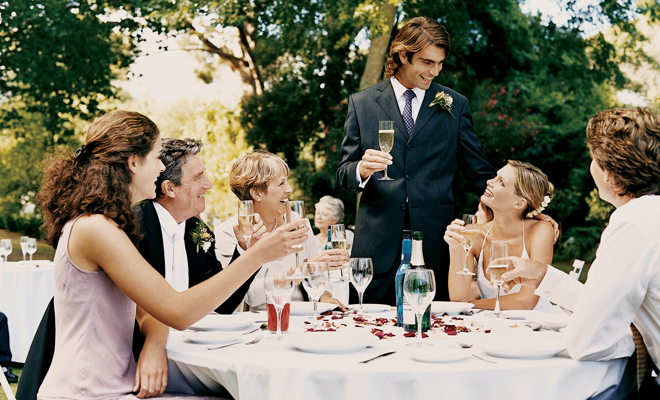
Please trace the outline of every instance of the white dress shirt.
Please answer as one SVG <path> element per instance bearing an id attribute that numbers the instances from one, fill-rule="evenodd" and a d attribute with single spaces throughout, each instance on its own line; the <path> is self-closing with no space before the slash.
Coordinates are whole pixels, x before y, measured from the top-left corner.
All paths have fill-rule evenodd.
<path id="1" fill-rule="evenodd" d="M 175 290 L 181 292 L 187 290 L 189 286 L 189 277 L 187 255 L 184 240 L 186 222 L 184 221 L 179 224 L 165 208 L 156 201 L 152 201 L 159 219 L 162 233 L 165 264 L 165 279 Z"/>
<path id="2" fill-rule="evenodd" d="M 634 346 L 629 326 L 632 321 L 642 335 L 651 357 L 656 365 L 660 364 L 660 196 L 648 195 L 630 201 L 613 212 L 608 226 L 603 232 L 594 263 L 590 268 L 587 281 L 584 285 L 560 271 L 550 268 L 535 293 L 573 311 L 565 332 L 568 352 L 574 359 L 603 360 L 629 356 L 634 352 Z"/>
<path id="3" fill-rule="evenodd" d="M 405 106 L 406 98 L 403 93 L 408 89 L 398 81 L 396 77 L 389 78 L 390 79 L 401 115 L 402 114 Z M 416 96 L 411 101 L 412 113 L 412 117 L 415 122 L 419 113 L 426 91 L 417 87 L 412 89 Z M 364 188 L 370 177 L 362 181 L 359 171 L 360 165 L 362 161 L 360 161 L 356 169 L 357 181 L 359 187 Z"/>

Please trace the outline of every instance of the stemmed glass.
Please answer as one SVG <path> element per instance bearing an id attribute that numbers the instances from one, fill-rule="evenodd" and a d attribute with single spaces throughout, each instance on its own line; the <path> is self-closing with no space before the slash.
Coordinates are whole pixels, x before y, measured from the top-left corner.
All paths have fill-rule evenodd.
<path id="1" fill-rule="evenodd" d="M 331 244 L 333 249 L 347 249 L 347 239 L 345 231 L 345 228 L 343 224 L 335 224 L 330 226 L 331 234 Z M 341 277 L 343 281 L 348 280 L 346 276 L 345 268 L 342 268 L 341 273 Z"/>
<path id="2" fill-rule="evenodd" d="M 371 258 L 351 258 L 349 261 L 350 280 L 359 295 L 359 301 L 360 307 L 359 314 L 363 314 L 363 294 L 373 277 L 373 267 Z"/>
<path id="3" fill-rule="evenodd" d="M 4 259 L 5 264 L 8 260 L 8 255 L 11 254 L 12 250 L 13 250 L 12 245 L 11 239 L 3 239 L 1 240 L 0 241 L 0 255 L 5 257 L 4 258 Z"/>
<path id="4" fill-rule="evenodd" d="M 327 289 L 329 285 L 329 272 L 327 263 L 323 262 L 304 262 L 302 266 L 302 272 L 304 276 L 303 282 L 303 286 L 308 294 L 310 299 L 313 301 L 314 308 L 313 319 L 316 320 L 318 315 L 318 302 L 321 296 Z"/>
<path id="5" fill-rule="evenodd" d="M 30 257 L 30 261 L 32 261 L 32 258 L 33 254 L 37 251 L 37 243 L 36 238 L 29 238 L 28 240 L 27 253 L 29 253 Z"/>
<path id="6" fill-rule="evenodd" d="M 287 206 L 285 214 L 285 223 L 289 223 L 303 219 L 305 215 L 304 205 L 304 201 L 293 201 L 289 200 L 291 201 L 287 201 Z M 296 264 L 296 270 L 297 272 L 300 264 L 300 254 L 295 252 Z M 295 277 L 300 279 L 304 277 L 296 272 Z M 293 246 L 296 247 L 302 248 L 303 244 Z M 301 225 L 298 229 L 302 229 L 305 227 Z"/>
<path id="7" fill-rule="evenodd" d="M 250 246 L 251 237 L 253 232 L 253 227 L 255 223 L 254 208 L 254 204 L 253 200 L 242 200 L 238 202 L 238 221 L 239 227 L 243 235 L 246 242 L 246 251 Z"/>
<path id="8" fill-rule="evenodd" d="M 475 215 L 468 214 L 464 214 L 462 218 L 464 223 L 465 231 L 461 234 L 463 235 L 463 239 L 462 243 L 465 251 L 465 262 L 464 266 L 462 270 L 457 272 L 457 274 L 468 275 L 476 275 L 468 270 L 468 263 L 470 252 L 476 238 L 478 231 L 471 226 L 472 225 L 476 224 L 477 220 Z"/>
<path id="9" fill-rule="evenodd" d="M 496 302 L 493 315 L 499 317 L 505 315 L 500 312 L 500 288 L 504 282 L 501 276 L 503 273 L 507 272 L 509 268 L 509 264 L 508 260 L 501 260 L 504 258 L 508 257 L 508 241 L 494 240 L 491 244 L 488 270 L 491 282 L 496 285 L 497 289 L 496 294 Z"/>
<path id="10" fill-rule="evenodd" d="M 28 244 L 29 237 L 25 236 L 21 236 L 23 237 L 20 237 L 20 245 L 23 256 L 23 261 L 26 261 L 26 257 Z"/>
<path id="11" fill-rule="evenodd" d="M 379 130 L 378 134 L 379 140 L 379 146 L 381 151 L 388 153 L 392 150 L 394 142 L 394 132 L 393 121 L 379 121 Z M 384 176 L 377 180 L 383 180 L 387 181 L 392 179 L 388 177 L 387 172 L 387 165 L 384 171 Z"/>
<path id="12" fill-rule="evenodd" d="M 282 311 L 285 305 L 290 302 L 294 287 L 294 279 L 292 279 L 291 270 L 287 269 L 283 270 L 278 268 L 266 268 L 264 278 L 264 287 L 267 298 L 274 307 L 277 315 L 277 330 L 276 334 L 278 340 L 282 337 L 281 324 Z"/>
<path id="13" fill-rule="evenodd" d="M 406 271 L 403 283 L 403 289 L 404 295 L 412 310 L 416 314 L 418 330 L 416 343 L 414 344 L 416 347 L 429 346 L 431 345 L 422 342 L 422 319 L 425 312 L 435 296 L 436 290 L 436 284 L 433 270 L 420 268 L 413 268 Z"/>

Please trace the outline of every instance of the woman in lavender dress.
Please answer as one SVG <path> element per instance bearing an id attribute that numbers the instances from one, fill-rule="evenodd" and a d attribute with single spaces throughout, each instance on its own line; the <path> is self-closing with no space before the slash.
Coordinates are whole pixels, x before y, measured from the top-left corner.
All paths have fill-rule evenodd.
<path id="1" fill-rule="evenodd" d="M 56 344 L 52 363 L 38 393 L 38 399 L 88 399 L 143 398 L 162 394 L 167 384 L 167 375 L 159 365 L 163 365 L 162 344 L 167 338 L 160 335 L 149 335 L 155 319 L 182 331 L 215 309 L 266 262 L 276 260 L 296 251 L 292 246 L 307 240 L 307 228 L 295 230 L 301 222 L 286 225 L 265 236 L 233 263 L 212 278 L 183 292 L 176 292 L 140 255 L 136 247 L 140 234 L 138 222 L 130 206 L 142 200 L 155 197 L 155 180 L 164 168 L 159 158 L 161 146 L 159 130 L 151 120 L 136 112 L 115 111 L 100 118 L 89 127 L 84 145 L 75 155 L 59 153 L 52 156 L 45 171 L 39 199 L 44 217 L 48 243 L 55 247 L 55 274 Z M 147 340 L 137 365 L 132 354 L 132 335 L 136 317 Z"/>

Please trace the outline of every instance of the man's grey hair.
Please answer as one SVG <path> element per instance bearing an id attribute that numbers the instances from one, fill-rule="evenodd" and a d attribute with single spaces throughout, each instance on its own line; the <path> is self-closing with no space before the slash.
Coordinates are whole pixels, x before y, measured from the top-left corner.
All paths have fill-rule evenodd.
<path id="1" fill-rule="evenodd" d="M 157 197 L 163 196 L 162 183 L 167 180 L 171 181 L 176 187 L 181 184 L 182 173 L 182 168 L 185 164 L 188 156 L 198 155 L 201 152 L 203 145 L 200 140 L 190 139 L 184 139 L 162 138 L 162 151 L 159 159 L 164 163 L 165 169 L 159 176 L 156 181 L 157 189 L 156 193 Z"/>
<path id="2" fill-rule="evenodd" d="M 330 211 L 331 217 L 337 220 L 337 223 L 341 223 L 344 217 L 344 204 L 340 199 L 327 195 L 328 196 L 323 196 L 315 206 L 316 208 L 320 204 L 326 206 Z"/>

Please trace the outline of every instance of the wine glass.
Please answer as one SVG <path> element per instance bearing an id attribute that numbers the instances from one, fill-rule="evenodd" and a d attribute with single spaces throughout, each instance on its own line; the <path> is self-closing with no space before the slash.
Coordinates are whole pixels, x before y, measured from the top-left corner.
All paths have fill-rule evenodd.
<path id="1" fill-rule="evenodd" d="M 465 251 L 465 262 L 464 266 L 462 270 L 457 272 L 457 274 L 468 275 L 476 275 L 468 270 L 468 263 L 470 251 L 474 243 L 478 230 L 474 229 L 471 225 L 476 224 L 476 216 L 469 214 L 464 214 L 462 218 L 464 225 L 465 229 L 463 233 L 463 239 L 462 243 Z"/>
<path id="2" fill-rule="evenodd" d="M 347 240 L 346 235 L 345 228 L 343 224 L 335 224 L 330 226 L 331 234 L 331 244 L 333 249 L 347 249 Z M 341 271 L 341 276 L 342 280 L 348 280 L 347 275 L 346 266 Z"/>
<path id="3" fill-rule="evenodd" d="M 317 311 L 318 309 L 318 302 L 321 296 L 327 289 L 329 285 L 329 272 L 327 262 L 303 262 L 302 271 L 304 278 L 302 283 L 304 288 L 313 302 L 314 308 L 313 319 L 316 320 L 318 315 Z"/>
<path id="4" fill-rule="evenodd" d="M 295 285 L 291 269 L 270 268 L 266 268 L 264 278 L 264 287 L 267 298 L 274 307 L 277 314 L 277 330 L 276 334 L 278 340 L 282 337 L 281 324 L 282 311 L 285 305 L 290 302 Z"/>
<path id="5" fill-rule="evenodd" d="M 490 275 L 491 283 L 495 284 L 497 288 L 496 295 L 496 302 L 494 311 L 492 314 L 497 317 L 504 316 L 500 310 L 499 298 L 500 296 L 500 288 L 504 282 L 501 277 L 503 273 L 507 272 L 509 268 L 509 264 L 508 260 L 502 260 L 502 258 L 508 257 L 508 241 L 494 240 L 491 244 L 488 271 Z"/>
<path id="6" fill-rule="evenodd" d="M 25 236 L 21 236 L 23 237 L 20 237 L 20 245 L 23 256 L 23 261 L 26 261 L 26 256 L 27 252 L 28 242 L 29 237 Z"/>
<path id="7" fill-rule="evenodd" d="M 37 243 L 36 238 L 29 238 L 28 240 L 27 253 L 29 253 L 30 257 L 30 261 L 32 261 L 32 258 L 33 254 L 37 251 Z"/>
<path id="8" fill-rule="evenodd" d="M 393 121 L 379 121 L 379 130 L 378 134 L 379 140 L 379 146 L 381 151 L 388 153 L 392 150 L 394 142 L 394 132 Z M 377 180 L 383 180 L 388 181 L 393 179 L 389 178 L 387 174 L 387 165 L 384 171 L 384 176 Z"/>
<path id="9" fill-rule="evenodd" d="M 1 240 L 0 241 L 0 255 L 4 256 L 4 259 L 5 263 L 8 262 L 8 255 L 11 254 L 12 250 L 13 250 L 12 245 L 11 239 L 3 239 Z"/>
<path id="10" fill-rule="evenodd" d="M 304 202 L 302 201 L 291 201 L 287 201 L 287 205 L 285 215 L 285 223 L 289 223 L 303 219 L 305 217 Z M 299 267 L 300 263 L 300 254 L 295 252 L 296 264 L 296 272 Z M 300 244 L 293 247 L 302 248 L 304 244 Z M 305 226 L 301 224 L 297 229 L 303 229 Z M 300 278 L 304 278 L 298 273 L 295 277 Z"/>
<path id="11" fill-rule="evenodd" d="M 238 202 L 238 221 L 239 227 L 241 231 L 246 242 L 246 251 L 250 246 L 251 237 L 253 232 L 253 227 L 255 223 L 254 208 L 254 204 L 253 200 L 242 200 Z"/>
<path id="12" fill-rule="evenodd" d="M 418 330 L 416 343 L 414 345 L 418 347 L 427 346 L 431 345 L 422 343 L 422 319 L 425 312 L 435 295 L 436 291 L 436 284 L 433 270 L 421 268 L 413 268 L 406 271 L 403 283 L 403 289 L 404 295 L 413 312 L 416 313 Z"/>
<path id="13" fill-rule="evenodd" d="M 358 293 L 360 306 L 359 314 L 363 314 L 363 294 L 373 277 L 373 267 L 371 258 L 351 258 L 349 261 L 350 280 Z"/>

